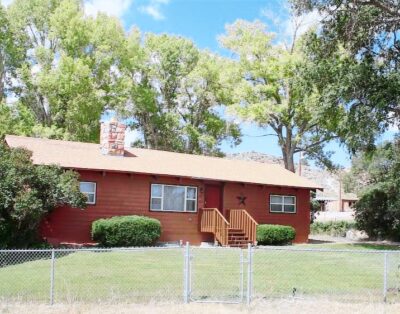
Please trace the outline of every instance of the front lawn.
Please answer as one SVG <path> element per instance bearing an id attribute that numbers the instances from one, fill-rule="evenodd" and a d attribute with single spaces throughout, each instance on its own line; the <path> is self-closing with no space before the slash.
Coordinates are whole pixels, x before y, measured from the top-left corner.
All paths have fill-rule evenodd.
<path id="1" fill-rule="evenodd" d="M 182 302 L 183 296 L 183 277 L 184 249 L 149 249 L 134 251 L 102 252 L 90 252 L 84 251 L 67 254 L 57 253 L 54 277 L 54 292 L 55 302 L 84 301 L 123 301 L 138 302 L 151 300 L 170 300 Z M 362 252 L 331 252 L 275 250 L 258 248 L 254 250 L 253 279 L 253 294 L 254 298 L 289 297 L 322 297 L 355 300 L 370 300 L 381 301 L 383 296 L 383 273 L 384 257 L 383 253 L 366 253 L 374 247 L 340 244 L 338 245 L 300 245 L 293 248 L 329 248 L 342 250 L 356 249 Z M 210 249 L 192 248 L 191 299 L 208 301 L 213 300 L 240 301 L 242 288 L 246 293 L 247 277 L 247 250 L 227 249 Z M 46 255 L 46 259 L 33 260 L 0 268 L 0 296 L 2 300 L 49 301 L 51 260 Z M 388 292 L 389 300 L 400 300 L 398 293 L 400 282 L 399 274 L 400 252 L 388 253 Z M 30 253 L 13 253 L 12 260 L 27 258 Z M 241 267 L 241 257 L 244 262 Z"/>

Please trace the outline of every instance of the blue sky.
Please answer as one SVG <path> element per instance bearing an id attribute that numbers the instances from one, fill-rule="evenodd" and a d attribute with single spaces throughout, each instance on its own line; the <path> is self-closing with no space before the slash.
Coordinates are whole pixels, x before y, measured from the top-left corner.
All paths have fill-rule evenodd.
<path id="1" fill-rule="evenodd" d="M 158 0 L 84 0 L 85 12 L 89 15 L 94 15 L 101 11 L 121 18 L 127 31 L 134 26 L 139 27 L 143 32 L 166 33 L 184 36 L 194 41 L 199 48 L 206 49 L 228 56 L 228 52 L 223 50 L 218 44 L 217 37 L 224 32 L 224 26 L 238 19 L 254 20 L 259 19 L 268 25 L 269 30 L 277 33 L 277 40 L 282 41 L 289 35 L 291 25 L 288 17 L 287 4 L 286 0 Z M 221 148 L 226 152 L 234 152 L 257 151 L 279 156 L 281 153 L 275 137 L 260 137 L 260 135 L 270 132 L 244 123 L 242 129 L 244 134 L 242 143 L 238 146 L 232 147 L 226 143 Z M 328 144 L 328 149 L 335 152 L 333 156 L 333 161 L 344 166 L 350 166 L 349 156 L 344 148 L 335 143 Z M 312 14 L 305 19 L 306 26 L 317 21 L 318 16 Z M 394 135 L 395 129 L 386 133 L 379 141 L 388 139 Z M 0 0 L 4 4 L 9 4 L 13 0 Z"/>

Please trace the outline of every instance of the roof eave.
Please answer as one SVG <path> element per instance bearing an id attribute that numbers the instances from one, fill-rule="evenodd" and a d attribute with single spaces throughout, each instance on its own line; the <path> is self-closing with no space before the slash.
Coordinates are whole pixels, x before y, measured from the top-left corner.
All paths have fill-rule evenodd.
<path id="1" fill-rule="evenodd" d="M 141 172 L 133 171 L 119 170 L 107 169 L 95 168 L 97 169 L 80 167 L 64 166 L 60 166 L 65 169 L 88 171 L 98 171 L 102 172 L 125 173 L 131 174 L 150 175 L 159 176 L 174 177 L 178 177 L 190 179 L 195 180 L 205 180 L 221 182 L 237 183 L 244 184 L 264 185 L 267 186 L 282 187 L 302 189 L 305 189 L 314 191 L 319 190 L 323 191 L 323 187 L 307 186 L 285 185 L 272 184 L 270 183 L 257 182 L 239 181 L 222 179 L 210 178 L 209 177 L 189 176 L 174 174 L 159 173 L 151 172 Z"/>

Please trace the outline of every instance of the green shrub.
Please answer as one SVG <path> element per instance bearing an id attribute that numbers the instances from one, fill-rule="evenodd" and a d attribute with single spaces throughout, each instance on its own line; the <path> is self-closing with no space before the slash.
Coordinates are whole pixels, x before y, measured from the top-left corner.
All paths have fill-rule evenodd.
<path id="1" fill-rule="evenodd" d="M 42 240 L 39 231 L 40 224 L 44 217 L 58 206 L 69 205 L 73 207 L 82 208 L 86 207 L 86 199 L 79 189 L 79 177 L 78 173 L 71 171 L 66 171 L 60 167 L 55 165 L 34 165 L 32 161 L 32 152 L 22 148 L 11 148 L 4 144 L 0 138 L 0 248 L 27 248 L 35 245 Z"/>
<path id="2" fill-rule="evenodd" d="M 311 234 L 323 234 L 333 236 L 339 236 L 344 237 L 346 236 L 346 232 L 351 229 L 355 229 L 356 226 L 354 222 L 342 221 L 330 221 L 328 222 L 315 222 L 311 224 Z"/>
<path id="3" fill-rule="evenodd" d="M 383 184 L 378 187 L 372 187 L 367 189 L 363 192 L 361 197 L 355 206 L 355 218 L 358 229 L 364 231 L 373 239 L 386 239 L 396 241 L 400 241 L 400 198 L 398 195 L 398 185 L 390 183 L 391 187 L 387 184 Z"/>
<path id="4" fill-rule="evenodd" d="M 289 226 L 265 224 L 263 225 L 258 225 L 257 230 L 257 241 L 259 245 L 281 245 L 290 243 L 294 240 L 296 233 L 294 227 Z"/>
<path id="5" fill-rule="evenodd" d="M 111 218 L 95 220 L 92 224 L 92 239 L 97 242 L 102 246 L 107 247 L 148 246 L 154 245 L 161 235 L 161 223 L 157 220 L 152 218 L 141 216 L 116 216 Z"/>

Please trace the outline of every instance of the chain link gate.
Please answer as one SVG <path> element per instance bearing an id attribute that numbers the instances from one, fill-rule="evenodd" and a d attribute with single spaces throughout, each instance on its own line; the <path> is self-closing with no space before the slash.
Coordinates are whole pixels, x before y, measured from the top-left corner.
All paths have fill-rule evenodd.
<path id="1" fill-rule="evenodd" d="M 251 283 L 248 279 L 250 268 L 248 250 L 217 247 L 207 248 L 189 247 L 187 244 L 185 252 L 185 297 L 184 295 L 185 302 L 207 302 L 230 303 L 242 303 L 245 299 L 249 300 L 250 292 L 248 288 Z"/>

